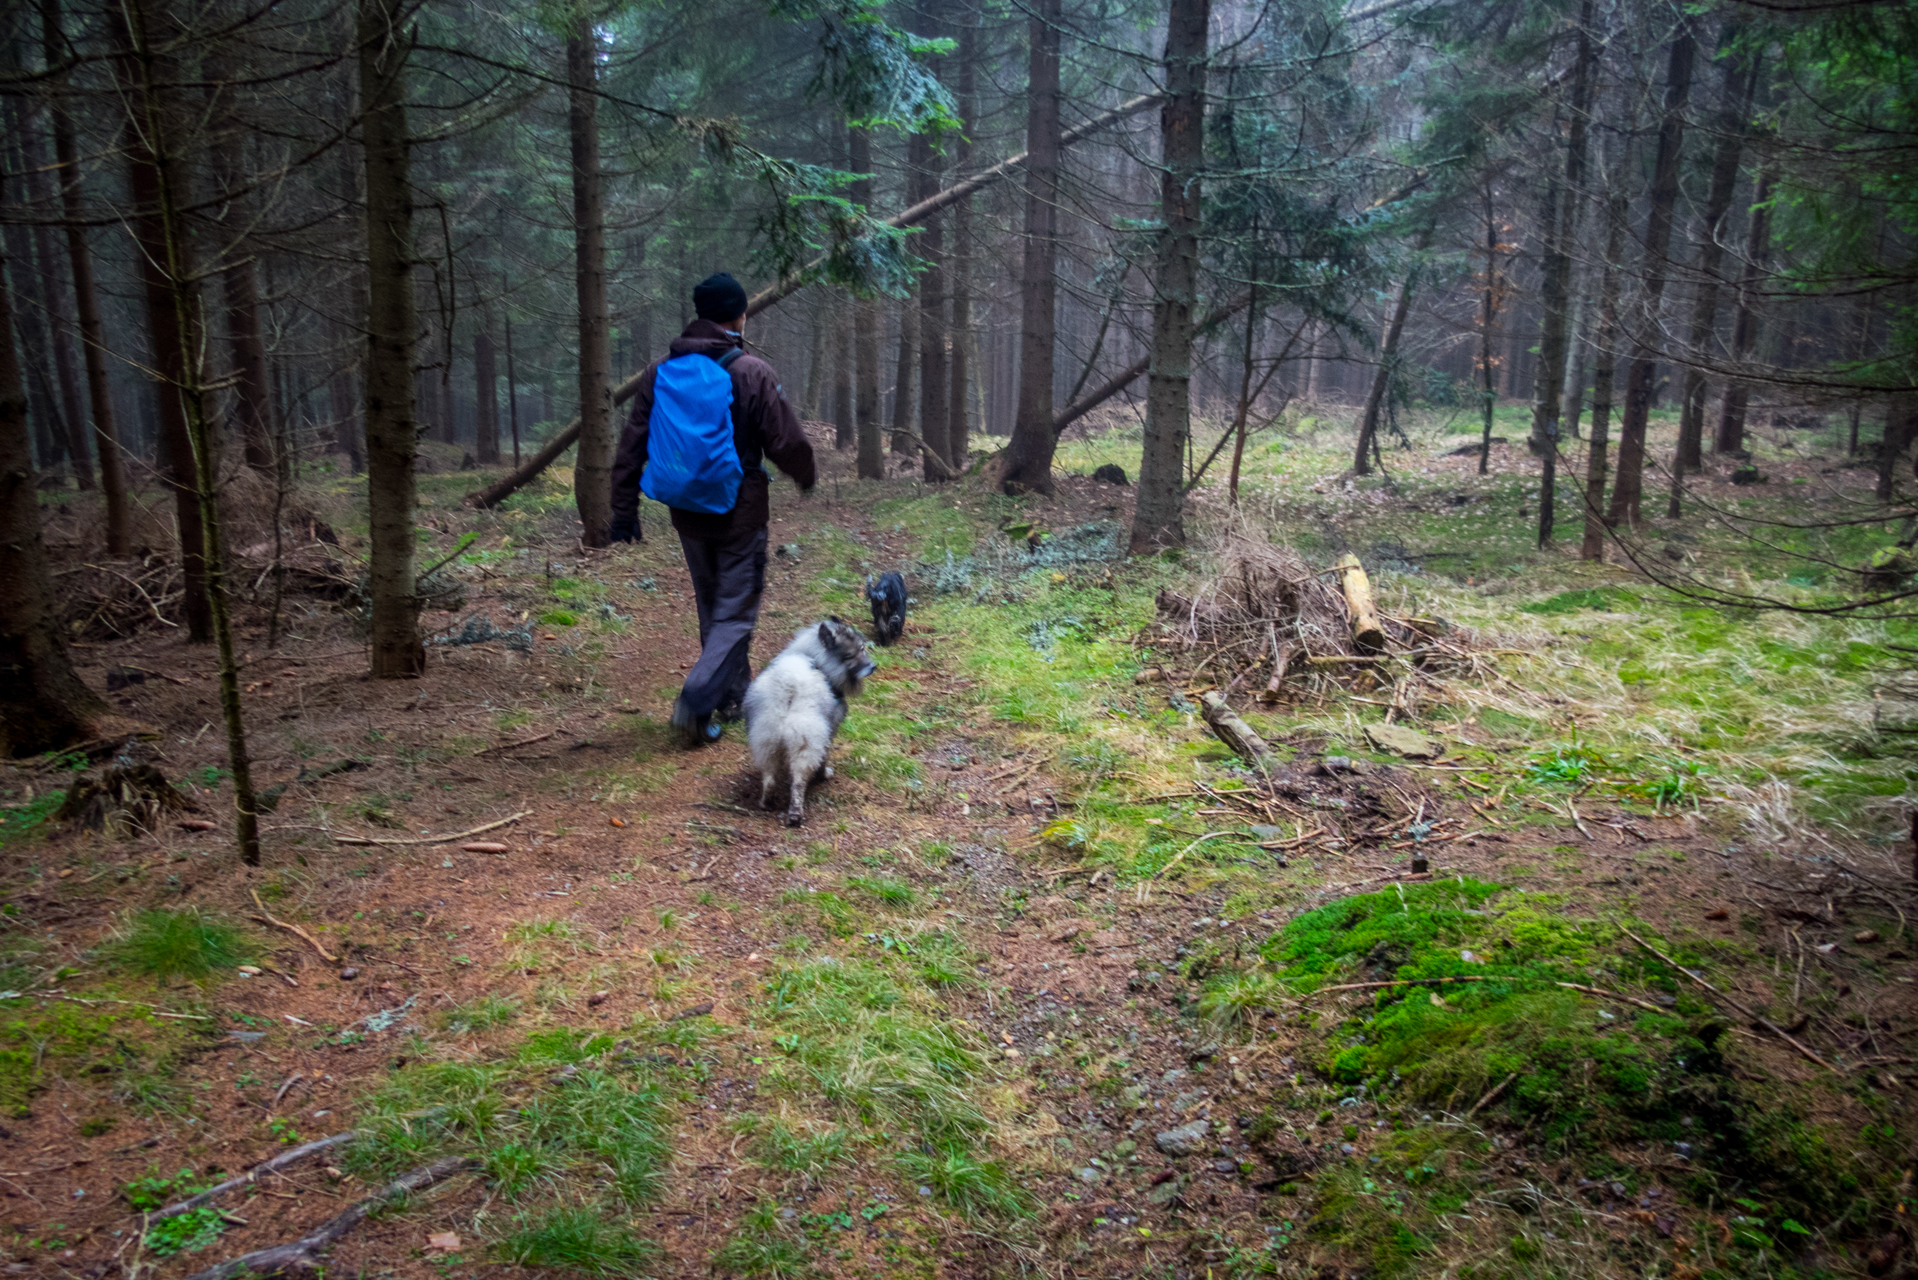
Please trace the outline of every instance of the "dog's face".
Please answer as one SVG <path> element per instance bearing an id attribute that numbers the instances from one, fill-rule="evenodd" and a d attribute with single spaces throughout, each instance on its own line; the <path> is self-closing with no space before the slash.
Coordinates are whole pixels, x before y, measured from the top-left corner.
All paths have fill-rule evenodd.
<path id="1" fill-rule="evenodd" d="M 859 631 L 836 616 L 831 616 L 817 626 L 817 637 L 822 649 L 834 662 L 836 669 L 827 673 L 836 691 L 844 695 L 858 692 L 861 682 L 876 670 L 876 665 L 871 661 L 864 637 Z"/>

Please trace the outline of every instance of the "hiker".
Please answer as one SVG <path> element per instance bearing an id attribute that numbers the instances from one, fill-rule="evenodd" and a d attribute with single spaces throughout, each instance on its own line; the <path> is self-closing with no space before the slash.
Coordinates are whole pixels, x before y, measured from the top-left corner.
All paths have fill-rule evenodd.
<path id="1" fill-rule="evenodd" d="M 689 747 L 718 741 L 723 723 L 737 720 L 750 679 L 750 649 L 764 585 L 767 554 L 770 479 L 761 459 L 767 457 L 809 494 L 816 480 L 814 453 L 770 363 L 743 350 L 748 296 L 732 275 L 721 272 L 702 281 L 691 292 L 696 318 L 671 345 L 669 355 L 643 372 L 612 469 L 612 539 L 631 543 L 636 537 L 640 491 L 671 508 L 697 602 L 701 652 L 675 702 L 671 722 Z"/>

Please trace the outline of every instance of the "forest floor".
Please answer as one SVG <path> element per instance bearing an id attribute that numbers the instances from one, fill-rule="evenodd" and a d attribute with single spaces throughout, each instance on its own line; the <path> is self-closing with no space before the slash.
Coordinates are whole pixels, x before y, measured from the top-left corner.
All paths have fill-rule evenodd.
<path id="1" fill-rule="evenodd" d="M 479 535 L 448 567 L 464 598 L 437 613 L 423 680 L 371 682 L 351 621 L 336 604 L 295 595 L 276 649 L 252 611 L 242 622 L 255 780 L 279 790 L 259 869 L 237 866 L 211 658 L 159 626 L 77 650 L 85 677 L 158 734 L 127 752 L 162 769 L 211 826 L 113 837 L 46 823 L 79 759 L 1 772 L 0 1271 L 30 1276 L 182 1276 L 313 1231 L 403 1173 L 448 1158 L 438 1180 L 360 1223 L 330 1248 L 328 1275 L 481 1278 L 547 1265 L 595 1274 L 817 1276 L 1809 1276 L 1899 1272 L 1918 1010 L 1908 818 L 1913 779 L 1893 646 L 1911 637 L 1885 625 L 1702 608 L 1621 569 L 1530 548 L 1536 464 L 1501 445 L 1485 478 L 1436 419 L 1387 458 L 1390 480 L 1342 481 L 1347 432 L 1296 418 L 1249 452 L 1243 518 L 1208 484 L 1193 497 L 1194 552 L 1142 562 L 1122 557 L 1131 491 L 1084 478 L 1101 461 L 1136 467 L 1138 432 L 1119 426 L 1065 448 L 1056 498 L 1009 500 L 970 484 L 855 483 L 836 454 L 809 500 L 778 480 L 758 663 L 826 612 L 864 623 L 863 574 L 903 567 L 916 597 L 910 626 L 856 702 L 801 830 L 763 812 L 741 732 L 697 753 L 673 745 L 663 722 L 697 636 L 675 540 L 650 503 L 642 545 L 583 553 L 562 473 L 493 513 L 458 506 L 473 473 L 424 476 L 429 561 Z M 1209 548 L 1237 519 L 1322 565 L 1351 550 L 1375 572 L 1386 613 L 1446 618 L 1477 656 L 1431 684 L 1410 718 L 1439 751 L 1419 761 L 1372 749 L 1390 687 L 1307 673 L 1263 701 L 1167 639 L 1157 601 L 1219 572 Z M 1808 433 L 1781 433 L 1758 449 L 1771 486 L 1734 490 L 1716 462 L 1695 493 L 1725 509 L 1849 510 L 1872 481 Z M 1724 521 L 1701 509 L 1655 529 L 1678 562 L 1815 596 L 1819 571 L 1757 562 Z M 1259 779 L 1209 733 L 1192 700 L 1219 682 L 1284 762 Z M 172 1220 L 141 1215 L 314 1139 L 359 1135 Z M 321 476 L 306 497 L 349 549 L 361 544 L 363 487 Z M 1850 564 L 1893 534 L 1870 528 L 1807 549 Z"/>

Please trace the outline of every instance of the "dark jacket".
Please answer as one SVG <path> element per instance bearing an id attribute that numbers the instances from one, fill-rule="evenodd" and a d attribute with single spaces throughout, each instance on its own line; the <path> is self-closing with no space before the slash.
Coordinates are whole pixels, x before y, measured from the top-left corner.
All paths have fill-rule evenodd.
<path id="1" fill-rule="evenodd" d="M 732 421 L 735 447 L 744 472 L 734 509 L 722 514 L 672 510 L 674 529 L 694 537 L 723 538 L 765 527 L 769 522 L 769 478 L 761 464 L 767 458 L 807 491 L 817 482 L 813 450 L 792 407 L 785 399 L 775 370 L 764 360 L 747 352 L 729 366 L 733 387 Z M 634 518 L 637 512 L 640 480 L 646 464 L 654 379 L 660 362 L 656 361 L 642 374 L 612 468 L 612 511 L 615 522 Z M 742 341 L 714 322 L 701 319 L 693 321 L 671 345 L 667 359 L 694 353 L 716 358 Z"/>

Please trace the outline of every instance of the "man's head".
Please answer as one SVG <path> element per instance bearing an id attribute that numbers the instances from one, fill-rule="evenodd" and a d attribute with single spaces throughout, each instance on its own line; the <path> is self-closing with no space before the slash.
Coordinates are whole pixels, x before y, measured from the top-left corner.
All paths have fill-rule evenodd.
<path id="1" fill-rule="evenodd" d="M 718 323 L 729 329 L 739 330 L 746 319 L 747 297 L 745 290 L 729 273 L 722 272 L 710 276 L 694 287 L 692 297 L 697 317 Z"/>

